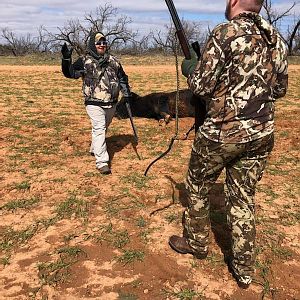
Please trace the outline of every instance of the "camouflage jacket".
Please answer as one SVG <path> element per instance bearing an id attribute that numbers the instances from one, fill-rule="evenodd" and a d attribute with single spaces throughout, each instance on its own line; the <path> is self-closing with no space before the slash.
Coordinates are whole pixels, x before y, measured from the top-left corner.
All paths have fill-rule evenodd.
<path id="1" fill-rule="evenodd" d="M 127 77 L 123 70 L 122 66 L 114 56 L 108 55 L 107 63 L 103 66 L 99 66 L 96 60 L 90 56 L 86 56 L 83 60 L 85 73 L 83 77 L 83 93 L 85 97 L 85 104 L 94 104 L 99 101 L 103 105 L 116 103 L 118 100 L 120 89 L 122 89 L 122 91 L 125 96 L 130 93 L 129 90 Z"/>
<path id="2" fill-rule="evenodd" d="M 282 97 L 286 94 L 288 80 L 287 69 L 287 50 L 281 37 L 277 31 L 259 15 L 255 13 L 241 13 L 229 22 L 218 25 L 213 31 L 205 47 L 202 57 L 193 73 L 189 76 L 188 81 L 191 90 L 206 101 L 207 114 L 204 124 L 199 128 L 203 135 L 214 141 L 225 143 L 243 143 L 258 139 L 273 132 L 274 128 L 274 103 L 276 98 Z"/>
<path id="3" fill-rule="evenodd" d="M 130 96 L 130 89 L 128 83 L 128 78 L 123 69 L 119 61 L 113 55 L 106 55 L 105 61 L 100 64 L 99 61 L 89 54 L 85 56 L 78 58 L 73 64 L 69 61 L 63 59 L 62 64 L 63 72 L 66 77 L 78 79 L 78 78 L 82 77 L 83 82 L 82 89 L 85 101 L 85 105 L 94 105 L 110 107 L 118 101 L 120 89 L 124 96 Z"/>

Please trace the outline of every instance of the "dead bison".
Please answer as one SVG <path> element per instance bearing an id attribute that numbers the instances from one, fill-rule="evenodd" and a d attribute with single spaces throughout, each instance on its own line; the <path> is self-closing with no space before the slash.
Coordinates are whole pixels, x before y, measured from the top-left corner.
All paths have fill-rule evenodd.
<path id="1" fill-rule="evenodd" d="M 173 116 L 174 118 L 176 111 L 176 91 L 165 93 L 166 92 L 152 93 L 144 96 L 140 96 L 132 92 L 132 99 L 130 103 L 131 108 L 133 116 L 137 117 L 154 118 L 159 120 L 160 124 L 168 123 Z M 178 115 L 180 117 L 193 117 L 195 114 L 195 110 L 192 104 L 193 95 L 189 89 L 179 90 Z M 128 118 L 128 115 L 125 104 L 124 99 L 121 99 L 117 106 L 116 113 L 116 117 L 121 118 Z"/>

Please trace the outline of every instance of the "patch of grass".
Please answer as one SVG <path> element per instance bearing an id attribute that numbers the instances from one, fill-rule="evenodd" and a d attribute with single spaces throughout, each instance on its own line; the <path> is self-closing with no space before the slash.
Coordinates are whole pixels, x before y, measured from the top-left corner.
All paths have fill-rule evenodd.
<path id="1" fill-rule="evenodd" d="M 99 191 L 96 189 L 90 188 L 86 190 L 85 190 L 83 194 L 83 195 L 87 197 L 91 197 L 99 194 Z"/>
<path id="2" fill-rule="evenodd" d="M 121 195 L 117 196 L 109 197 L 108 201 L 105 203 L 104 210 L 109 216 L 118 216 L 121 211 L 132 209 L 140 209 L 146 206 L 145 205 L 145 204 L 137 200 L 134 196 L 130 197 L 130 199 L 126 199 L 127 197 L 123 195 Z"/>
<path id="3" fill-rule="evenodd" d="M 289 137 L 289 132 L 287 131 L 281 131 L 279 134 L 279 135 L 281 138 L 285 138 Z"/>
<path id="4" fill-rule="evenodd" d="M 134 288 L 137 288 L 141 286 L 143 283 L 140 279 L 138 279 L 133 281 L 129 284 Z"/>
<path id="5" fill-rule="evenodd" d="M 199 267 L 199 264 L 197 259 L 192 259 L 190 262 L 191 268 L 195 268 L 194 269 Z"/>
<path id="6" fill-rule="evenodd" d="M 262 185 L 258 185 L 257 188 L 258 191 L 266 194 L 268 198 L 268 199 L 265 200 L 268 202 L 272 202 L 279 197 L 279 195 L 273 191 L 271 187 L 270 186 L 261 184 Z"/>
<path id="7" fill-rule="evenodd" d="M 121 300 L 138 300 L 138 297 L 136 295 L 129 293 L 127 293 L 119 292 L 118 298 L 116 299 Z"/>
<path id="8" fill-rule="evenodd" d="M 61 219 L 56 215 L 55 216 L 48 218 L 43 218 L 38 220 L 37 223 L 37 224 L 41 224 L 43 227 L 47 229 L 48 227 L 53 225 L 58 221 Z"/>
<path id="9" fill-rule="evenodd" d="M 298 199 L 299 195 L 300 197 L 300 192 L 299 188 L 292 186 L 288 186 L 286 187 L 285 188 L 284 195 L 289 198 L 294 199 Z"/>
<path id="10" fill-rule="evenodd" d="M 293 255 L 292 251 L 286 248 L 282 247 L 272 247 L 272 251 L 275 255 L 277 257 L 281 259 L 286 260 L 290 259 Z"/>
<path id="11" fill-rule="evenodd" d="M 30 226 L 29 226 L 25 229 L 24 230 L 16 231 L 11 228 L 7 228 L 5 231 L 0 233 L 0 250 L 9 251 L 10 249 L 22 244 L 26 242 L 33 237 L 33 235 L 37 232 L 38 228 L 38 225 L 34 224 Z"/>
<path id="12" fill-rule="evenodd" d="M 177 292 L 171 291 L 164 291 L 166 294 L 176 298 L 176 299 L 185 300 L 191 300 L 198 299 L 196 300 L 204 299 L 203 296 L 203 294 L 195 291 L 191 289 L 187 288 L 186 288 Z"/>
<path id="13" fill-rule="evenodd" d="M 281 220 L 281 224 L 287 226 L 293 226 L 299 223 L 300 217 L 300 210 L 295 207 L 294 206 L 292 210 L 289 210 L 281 211 L 279 214 Z"/>
<path id="14" fill-rule="evenodd" d="M 150 179 L 150 177 L 147 177 L 142 174 L 136 173 L 132 173 L 121 177 L 121 182 L 133 184 L 132 185 L 135 187 L 139 189 L 142 189 L 147 187 L 147 184 Z"/>
<path id="15" fill-rule="evenodd" d="M 80 218 L 84 220 L 84 222 L 87 222 L 88 218 L 89 207 L 89 203 L 84 200 L 80 199 L 78 199 L 76 195 L 72 194 L 67 200 L 59 204 L 59 205 L 56 210 L 57 218 L 59 219 L 75 217 L 76 218 Z"/>
<path id="16" fill-rule="evenodd" d="M 30 208 L 36 204 L 40 202 L 40 197 L 33 197 L 29 199 L 23 199 L 12 201 L 11 201 L 0 207 L 0 211 L 2 208 L 3 210 L 14 211 L 18 209 L 26 209 Z"/>
<path id="17" fill-rule="evenodd" d="M 272 168 L 271 166 L 270 166 L 266 168 L 266 172 L 272 175 L 277 175 L 284 176 L 289 175 L 290 171 L 291 170 L 283 170 L 276 167 L 276 166 Z"/>
<path id="18" fill-rule="evenodd" d="M 86 255 L 85 251 L 83 251 L 80 247 L 76 246 L 70 247 L 69 245 L 68 247 L 64 247 L 57 250 L 57 253 L 64 257 L 64 260 L 76 257 L 77 258 L 80 254 L 84 254 Z"/>
<path id="19" fill-rule="evenodd" d="M 15 188 L 18 190 L 26 190 L 30 189 L 30 185 L 31 186 L 29 182 L 28 181 L 24 181 L 20 183 L 17 183 L 15 184 Z"/>
<path id="20" fill-rule="evenodd" d="M 44 263 L 40 263 L 37 265 L 38 269 L 38 275 L 42 285 L 52 285 L 50 286 L 56 285 L 60 283 L 66 282 L 70 276 L 70 272 L 69 268 L 78 261 L 79 255 L 86 253 L 78 247 L 65 247 L 57 250 L 57 252 L 59 255 L 59 259 L 53 262 Z"/>
<path id="21" fill-rule="evenodd" d="M 262 261 L 256 260 L 255 266 L 258 271 L 259 275 L 262 279 L 263 280 L 262 282 L 255 280 L 253 281 L 255 282 L 260 285 L 261 285 L 263 289 L 261 293 L 261 299 L 264 299 L 266 295 L 271 294 L 272 296 L 273 290 L 271 287 L 271 284 L 268 278 L 270 276 L 271 270 L 270 266 L 272 262 L 271 260 Z"/>
<path id="22" fill-rule="evenodd" d="M 55 208 L 54 213 L 55 213 L 52 217 L 48 218 L 39 219 L 36 224 L 41 224 L 46 228 L 53 225 L 57 222 L 65 218 L 70 219 L 74 218 L 79 219 L 85 223 L 89 222 L 88 221 L 88 216 L 90 207 L 90 203 L 84 200 L 80 199 L 78 199 L 76 195 L 72 194 L 68 199 L 63 202 L 62 202 Z"/>
<path id="23" fill-rule="evenodd" d="M 181 218 L 181 214 L 177 213 L 170 213 L 166 215 L 165 218 L 165 219 L 168 223 L 169 224 L 170 224 L 174 222 L 176 222 L 176 223 L 180 222 Z"/>
<path id="24" fill-rule="evenodd" d="M 299 65 L 300 63 L 300 57 L 298 56 L 289 56 L 288 59 L 288 63 L 292 65 L 294 64 L 295 65 Z"/>
<path id="25" fill-rule="evenodd" d="M 88 172 L 83 174 L 84 177 L 89 177 L 87 178 L 93 177 L 97 175 L 97 173 L 93 172 Z"/>
<path id="26" fill-rule="evenodd" d="M 38 275 L 42 285 L 55 285 L 60 282 L 65 282 L 70 275 L 69 271 L 68 267 L 69 268 L 71 264 L 67 262 L 65 262 L 60 259 L 60 260 L 53 262 L 46 263 L 42 263 L 38 264 Z"/>
<path id="27" fill-rule="evenodd" d="M 91 237 L 98 242 L 100 242 L 105 241 L 111 244 L 115 247 L 118 248 L 122 248 L 127 245 L 130 241 L 129 235 L 127 231 L 128 230 L 117 231 L 119 230 L 114 229 L 112 224 L 111 223 L 109 224 L 104 226 L 100 226 L 100 233 L 95 234 Z"/>
<path id="28" fill-rule="evenodd" d="M 144 259 L 145 254 L 143 251 L 135 250 L 123 250 L 123 254 L 119 257 L 117 259 L 118 262 L 120 262 L 125 265 L 129 263 L 133 263 L 137 261 L 143 261 Z"/>
<path id="29" fill-rule="evenodd" d="M 222 256 L 219 255 L 214 253 L 211 253 L 211 255 L 207 256 L 207 260 L 210 264 L 214 266 L 219 265 L 224 261 Z"/>
<path id="30" fill-rule="evenodd" d="M 0 259 L 0 264 L 4 266 L 6 266 L 10 264 L 10 255 L 6 255 L 8 256 L 5 256 L 1 258 Z"/>
<path id="31" fill-rule="evenodd" d="M 52 181 L 55 183 L 62 183 L 66 181 L 66 178 L 60 177 L 62 178 L 54 178 Z"/>
<path id="32" fill-rule="evenodd" d="M 139 235 L 141 239 L 144 243 L 147 243 L 152 239 L 149 237 L 154 230 L 155 229 L 146 229 L 142 231 L 142 233 L 141 231 Z"/>
<path id="33" fill-rule="evenodd" d="M 147 223 L 145 219 L 141 216 L 136 220 L 136 225 L 139 227 L 146 227 Z"/>
<path id="34" fill-rule="evenodd" d="M 74 233 L 70 233 L 70 234 L 64 236 L 63 239 L 65 243 L 67 243 L 76 238 L 77 236 L 78 238 L 78 235 Z"/>

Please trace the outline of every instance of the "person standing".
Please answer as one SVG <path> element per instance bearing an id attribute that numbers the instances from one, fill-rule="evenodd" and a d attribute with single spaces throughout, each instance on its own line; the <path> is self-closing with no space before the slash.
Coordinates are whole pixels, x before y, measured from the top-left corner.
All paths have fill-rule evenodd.
<path id="1" fill-rule="evenodd" d="M 102 32 L 91 33 L 89 38 L 87 55 L 80 57 L 72 64 L 72 49 L 68 49 L 66 42 L 62 47 L 61 51 L 62 55 L 62 71 L 65 77 L 75 79 L 82 78 L 83 82 L 82 88 L 86 110 L 92 125 L 92 137 L 90 153 L 95 156 L 96 163 L 96 167 L 101 174 L 111 174 L 109 155 L 107 151 L 107 147 L 105 138 L 108 127 L 111 122 L 115 112 L 120 90 L 125 98 L 130 102 L 131 94 L 128 82 L 128 77 L 124 71 L 120 62 L 113 56 L 108 53 L 108 44 L 106 38 Z"/>
<path id="2" fill-rule="evenodd" d="M 264 0 L 228 0 L 225 14 L 228 22 L 216 26 L 207 42 L 199 62 L 194 56 L 191 60 L 184 60 L 182 64 L 182 72 L 188 79 L 189 86 L 193 93 L 205 100 L 207 112 L 204 123 L 197 132 L 193 143 L 186 182 L 188 205 L 183 216 L 183 236 L 172 235 L 169 239 L 169 244 L 175 251 L 185 254 L 189 253 L 199 258 L 206 258 L 208 251 L 210 223 L 209 218 L 210 207 L 208 193 L 224 168 L 226 175 L 224 190 L 228 225 L 231 230 L 231 254 L 226 259 L 229 270 L 241 288 L 248 288 L 253 279 L 255 258 L 255 206 L 254 197 L 256 184 L 261 179 L 274 143 L 274 122 L 275 100 L 286 95 L 288 80 L 287 65 L 287 50 L 279 33 L 259 15 Z"/>

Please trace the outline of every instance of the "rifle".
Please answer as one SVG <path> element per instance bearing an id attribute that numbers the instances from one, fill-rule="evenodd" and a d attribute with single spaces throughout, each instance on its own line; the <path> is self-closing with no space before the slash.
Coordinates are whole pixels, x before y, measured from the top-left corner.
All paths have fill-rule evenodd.
<path id="1" fill-rule="evenodd" d="M 191 59 L 191 55 L 188 42 L 181 22 L 178 16 L 176 9 L 174 5 L 173 0 L 165 0 L 166 3 L 174 24 L 179 42 L 184 55 L 187 60 Z M 198 97 L 194 96 L 193 97 L 193 101 L 195 108 L 195 132 L 197 132 L 198 128 L 202 125 L 204 121 L 205 111 L 205 104 Z M 201 55 L 200 52 L 200 47 L 198 42 L 196 41 L 191 44 L 193 49 L 196 53 L 199 61 Z"/>

